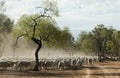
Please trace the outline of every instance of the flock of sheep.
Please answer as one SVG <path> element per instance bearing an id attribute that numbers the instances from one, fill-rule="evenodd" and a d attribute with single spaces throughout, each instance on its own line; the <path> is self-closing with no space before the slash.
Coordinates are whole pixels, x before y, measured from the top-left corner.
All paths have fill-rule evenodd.
<path id="1" fill-rule="evenodd" d="M 57 70 L 72 69 L 81 69 L 83 64 L 85 63 L 88 64 L 92 64 L 93 62 L 97 62 L 98 60 L 98 58 L 96 57 L 70 57 L 72 58 L 66 57 L 68 58 L 59 58 L 53 59 L 43 58 L 39 59 L 39 70 L 52 70 L 50 69 L 54 70 L 52 69 Z M 17 59 L 17 60 L 13 58 L 14 59 L 6 58 L 8 59 L 4 59 L 0 60 L 0 70 L 3 71 L 3 70 L 6 71 L 28 71 L 34 69 L 35 63 L 34 59 L 27 58 L 21 59 L 23 60 Z"/>

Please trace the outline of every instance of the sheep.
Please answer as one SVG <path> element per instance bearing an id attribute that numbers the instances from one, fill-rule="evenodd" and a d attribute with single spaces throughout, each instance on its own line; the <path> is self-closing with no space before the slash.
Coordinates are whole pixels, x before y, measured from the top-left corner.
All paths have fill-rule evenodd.
<path id="1" fill-rule="evenodd" d="M 30 70 L 31 63 L 26 61 L 18 61 L 17 63 L 16 61 L 16 66 L 15 67 L 17 71 L 24 71 L 29 68 Z"/>
<path id="2" fill-rule="evenodd" d="M 72 58 L 62 58 L 50 59 L 42 58 L 44 59 L 39 59 L 39 69 L 42 70 L 58 69 L 60 70 L 67 69 L 74 69 L 72 68 L 77 69 L 81 69 L 82 67 L 83 61 L 84 63 L 84 58 L 74 57 Z M 5 70 L 9 67 L 13 67 L 12 70 L 14 68 L 15 71 L 24 71 L 28 70 L 33 69 L 33 68 L 35 65 L 35 61 L 29 60 L 24 59 L 24 61 L 22 60 L 13 60 L 16 62 L 9 61 L 11 62 L 0 62 L 0 68 Z"/>
<path id="3" fill-rule="evenodd" d="M 12 68 L 14 66 L 14 62 L 5 61 L 7 62 L 4 61 L 2 62 L 0 62 L 0 69 L 5 71 L 9 68 Z"/>

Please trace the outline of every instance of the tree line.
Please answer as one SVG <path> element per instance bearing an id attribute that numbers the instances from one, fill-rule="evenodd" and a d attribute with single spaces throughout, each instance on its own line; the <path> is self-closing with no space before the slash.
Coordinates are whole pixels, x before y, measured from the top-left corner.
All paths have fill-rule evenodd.
<path id="1" fill-rule="evenodd" d="M 120 31 L 112 28 L 113 27 L 105 27 L 105 25 L 101 24 L 99 25 L 97 25 L 92 31 L 88 32 L 83 31 L 80 35 L 79 33 L 79 37 L 77 39 L 75 45 L 76 43 L 77 49 L 78 49 L 85 52 L 94 53 L 98 55 L 105 56 L 119 56 L 120 54 Z"/>

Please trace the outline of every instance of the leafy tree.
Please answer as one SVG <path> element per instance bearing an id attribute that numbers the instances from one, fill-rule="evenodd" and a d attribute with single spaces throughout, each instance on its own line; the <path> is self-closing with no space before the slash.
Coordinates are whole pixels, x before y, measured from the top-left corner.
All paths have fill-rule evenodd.
<path id="1" fill-rule="evenodd" d="M 0 44 L 1 42 L 0 47 L 1 56 L 3 51 L 4 51 L 5 46 L 8 42 L 9 41 L 8 38 L 9 40 L 8 36 L 11 31 L 13 25 L 13 21 L 7 16 L 4 14 L 5 8 L 4 4 L 6 3 L 4 1 L 0 1 Z"/>
<path id="2" fill-rule="evenodd" d="M 106 50 L 106 42 L 109 36 L 108 35 L 108 31 L 106 27 L 102 24 L 100 25 L 99 25 L 96 27 L 95 28 L 92 32 L 94 36 L 95 41 L 96 39 L 96 44 L 98 48 L 97 50 L 98 54 L 103 56 L 105 54 Z"/>
<path id="3" fill-rule="evenodd" d="M 13 27 L 13 30 L 14 36 L 17 36 L 16 44 L 15 45 L 17 44 L 18 40 L 20 37 L 24 37 L 31 40 L 38 45 L 38 46 L 35 52 L 35 58 L 36 64 L 34 68 L 35 71 L 38 71 L 38 68 L 39 64 L 38 66 L 39 62 L 38 64 L 39 60 L 38 53 L 42 46 L 44 40 L 45 41 L 47 40 L 48 42 L 46 43 L 51 43 L 50 46 L 56 44 L 57 44 L 58 40 L 57 42 L 57 38 L 59 41 L 59 37 L 56 37 L 61 33 L 58 27 L 56 27 L 56 23 L 55 22 L 52 18 L 53 15 L 56 16 L 60 15 L 58 13 L 57 5 L 56 2 L 52 1 L 54 2 L 48 0 L 44 0 L 44 2 L 42 2 L 46 5 L 42 7 L 38 7 L 43 10 L 42 11 L 40 14 L 30 15 L 31 16 L 26 15 L 23 15 L 19 20 L 17 23 L 17 25 Z"/>
<path id="4" fill-rule="evenodd" d="M 112 38 L 112 40 L 114 44 L 114 53 L 113 54 L 117 56 L 119 56 L 120 54 L 120 31 L 113 31 Z"/>
<path id="5" fill-rule="evenodd" d="M 111 27 L 108 28 L 106 27 L 102 24 L 101 25 L 97 25 L 91 32 L 82 32 L 79 36 L 76 42 L 77 43 L 77 47 L 79 47 L 79 49 L 87 52 L 95 52 L 99 55 L 98 56 L 102 57 L 100 56 L 113 55 L 119 55 L 120 49 L 119 50 L 120 46 L 120 32 L 116 30 Z"/>
<path id="6" fill-rule="evenodd" d="M 115 46 L 113 41 L 108 41 L 106 42 L 106 46 L 107 54 L 111 55 L 110 54 L 112 55 L 115 49 L 115 47 L 113 46 Z"/>
<path id="7" fill-rule="evenodd" d="M 83 31 L 85 32 L 82 32 L 79 36 L 79 38 L 78 38 L 76 43 L 80 43 L 77 45 L 79 45 L 79 49 L 90 54 L 90 53 L 94 53 L 96 51 L 96 47 L 95 43 L 96 43 L 94 38 L 91 32 L 88 32 L 90 33 Z"/>
<path id="8" fill-rule="evenodd" d="M 13 24 L 13 20 L 12 22 L 11 19 L 5 15 L 0 13 L 0 43 L 1 41 L 0 48 L 0 52 L 4 52 L 2 51 L 4 50 L 6 43 L 8 42 L 7 38 L 8 39 L 7 37 L 10 32 L 11 32 Z M 2 53 L 1 53 L 1 54 L 2 54 Z"/>
<path id="9" fill-rule="evenodd" d="M 76 49 L 80 50 L 81 46 L 83 40 L 87 38 L 87 32 L 84 31 L 79 34 L 77 40 L 76 38 L 75 45 Z"/>
<path id="10" fill-rule="evenodd" d="M 3 32 L 5 32 L 10 33 L 13 25 L 13 21 L 8 17 L 5 15 L 0 13 L 0 33 Z"/>
<path id="11" fill-rule="evenodd" d="M 64 27 L 63 31 L 62 29 L 61 31 L 61 35 L 60 33 L 61 38 L 60 36 L 61 47 L 67 50 L 69 50 L 73 48 L 73 45 L 74 39 L 71 33 L 70 32 L 69 28 L 68 27 Z"/>

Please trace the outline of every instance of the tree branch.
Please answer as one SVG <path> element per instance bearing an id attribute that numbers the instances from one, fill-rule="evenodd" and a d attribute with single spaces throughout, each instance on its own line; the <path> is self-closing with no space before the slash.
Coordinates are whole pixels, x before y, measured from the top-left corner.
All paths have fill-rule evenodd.
<path id="1" fill-rule="evenodd" d="M 14 45 L 12 46 L 16 46 L 19 39 L 20 38 L 28 34 L 23 34 L 19 36 L 18 36 Z"/>
<path id="2" fill-rule="evenodd" d="M 32 26 L 33 24 L 33 33 L 32 37 L 36 36 L 35 35 L 35 31 L 37 24 L 37 18 L 32 18 L 31 16 L 31 18 L 33 22 Z"/>
<path id="3" fill-rule="evenodd" d="M 45 36 L 44 36 L 41 38 L 45 41 L 47 41 L 49 37 L 49 35 Z"/>
<path id="4" fill-rule="evenodd" d="M 40 35 L 40 39 L 35 38 L 36 28 L 37 24 L 38 26 L 37 20 L 42 17 L 50 17 L 46 15 L 46 14 L 48 10 L 49 9 L 43 8 L 43 14 L 41 14 L 41 15 L 36 17 L 36 18 L 31 17 L 31 18 L 33 22 L 32 27 L 33 25 L 33 33 L 31 39 L 32 40 L 39 45 L 41 44 L 41 40 L 44 39 L 42 40 L 47 40 L 49 36 L 45 36 L 41 37 Z"/>
<path id="5" fill-rule="evenodd" d="M 32 37 L 31 39 L 36 43 L 39 45 L 41 45 L 42 41 L 41 43 L 41 38 L 40 40 L 36 38 Z"/>
<path id="6" fill-rule="evenodd" d="M 33 36 L 32 37 L 36 36 L 35 35 L 36 29 L 37 24 L 38 26 L 37 19 L 39 19 L 41 17 L 45 17 L 45 15 L 46 11 L 44 10 L 43 14 L 35 18 L 32 18 L 31 16 L 31 18 L 33 22 L 32 27 L 33 25 Z M 48 17 L 47 15 L 46 17 Z"/>

